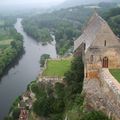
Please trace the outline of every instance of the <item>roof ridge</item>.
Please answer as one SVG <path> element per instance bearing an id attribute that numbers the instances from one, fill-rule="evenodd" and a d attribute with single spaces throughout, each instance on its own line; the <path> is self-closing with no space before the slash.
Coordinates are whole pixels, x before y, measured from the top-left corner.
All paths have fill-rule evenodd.
<path id="1" fill-rule="evenodd" d="M 97 38 L 97 37 L 99 34 L 100 32 L 102 35 L 101 30 L 103 33 L 105 29 L 105 31 L 109 30 L 111 30 L 107 32 L 110 33 L 112 33 L 112 37 L 116 36 L 115 35 L 113 31 L 112 32 L 111 28 L 105 20 L 95 11 L 89 21 L 82 33 L 78 39 L 74 41 L 75 47 L 75 49 L 77 49 L 81 43 L 81 42 L 85 41 L 86 43 L 87 48 L 86 46 L 87 50 L 88 49 L 93 45 Z"/>

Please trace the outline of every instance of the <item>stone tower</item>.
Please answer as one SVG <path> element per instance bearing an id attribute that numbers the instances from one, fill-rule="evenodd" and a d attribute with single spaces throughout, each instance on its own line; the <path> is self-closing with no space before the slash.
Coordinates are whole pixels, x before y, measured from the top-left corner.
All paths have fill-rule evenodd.
<path id="1" fill-rule="evenodd" d="M 74 42 L 74 54 L 75 56 L 80 55 L 82 55 L 84 61 L 85 73 L 86 78 L 91 79 L 95 77 L 97 78 L 98 77 L 98 73 L 101 68 L 120 68 L 120 41 L 112 31 L 111 29 L 105 20 L 104 20 L 95 12 L 89 21 L 81 36 L 76 40 Z"/>
<path id="2" fill-rule="evenodd" d="M 120 120 L 120 85 L 117 80 L 113 77 L 109 71 L 109 69 L 119 69 L 120 67 L 120 41 L 118 37 L 114 34 L 109 26 L 105 20 L 104 20 L 95 12 L 89 21 L 81 36 L 75 41 L 74 42 L 74 55 L 77 56 L 82 56 L 84 64 L 84 70 L 85 68 L 84 74 L 85 74 L 83 90 L 85 97 L 86 108 L 89 110 L 94 109 L 99 110 L 107 114 L 108 116 L 113 118 L 113 120 Z"/>

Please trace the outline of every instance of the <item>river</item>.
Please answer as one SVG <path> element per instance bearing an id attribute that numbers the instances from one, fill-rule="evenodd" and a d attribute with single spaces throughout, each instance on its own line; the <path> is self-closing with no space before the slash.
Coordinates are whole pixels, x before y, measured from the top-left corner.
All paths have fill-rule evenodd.
<path id="1" fill-rule="evenodd" d="M 53 58 L 56 58 L 57 56 L 55 46 L 55 41 L 52 42 L 52 44 L 49 44 L 45 46 L 43 46 L 39 43 L 37 42 L 32 38 L 27 35 L 24 31 L 21 23 L 22 19 L 18 18 L 16 23 L 15 26 L 16 30 L 23 36 L 24 45 L 25 53 L 16 65 L 9 70 L 7 74 L 2 77 L 0 81 L 0 120 L 4 120 L 3 119 L 8 112 L 10 107 L 17 96 L 21 95 L 26 89 L 27 85 L 32 81 L 35 80 L 38 75 L 41 71 L 40 65 L 39 63 L 40 57 L 41 55 L 46 53 L 47 54 L 51 54 L 49 55 Z"/>

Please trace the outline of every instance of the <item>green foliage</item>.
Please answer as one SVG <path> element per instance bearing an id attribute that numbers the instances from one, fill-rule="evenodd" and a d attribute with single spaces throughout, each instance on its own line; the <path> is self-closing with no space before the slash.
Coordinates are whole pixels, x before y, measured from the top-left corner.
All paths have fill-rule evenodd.
<path id="1" fill-rule="evenodd" d="M 14 111 L 18 106 L 19 101 L 20 103 L 20 96 L 17 98 L 16 99 L 13 103 L 11 107 L 9 112 Z"/>
<path id="2" fill-rule="evenodd" d="M 65 82 L 67 82 L 67 84 L 80 83 L 82 83 L 84 78 L 84 66 L 82 60 L 82 58 L 80 57 L 76 57 L 73 61 L 71 66 L 71 70 L 66 73 L 65 76 Z"/>
<path id="3" fill-rule="evenodd" d="M 116 8 L 112 9 L 108 12 L 105 14 L 105 19 L 107 20 L 113 31 L 117 36 L 120 36 L 120 8 Z"/>
<path id="4" fill-rule="evenodd" d="M 4 21 L 4 23 L 1 27 L 0 25 L 0 77 L 4 71 L 8 66 L 17 56 L 21 51 L 23 49 L 23 45 L 22 36 L 18 33 L 17 32 L 14 27 L 13 25 L 15 21 L 14 18 L 3 18 L 5 19 L 0 19 L 0 20 Z"/>
<path id="5" fill-rule="evenodd" d="M 49 99 L 46 97 L 42 97 L 36 101 L 35 102 L 33 108 L 33 110 L 37 115 L 42 116 L 48 116 L 49 112 L 50 114 L 50 110 Z"/>
<path id="6" fill-rule="evenodd" d="M 50 57 L 51 56 L 47 54 L 43 54 L 40 59 L 40 60 L 41 67 L 43 67 L 47 58 L 48 60 Z"/>
<path id="7" fill-rule="evenodd" d="M 31 83 L 31 89 L 34 94 L 35 92 L 35 94 L 38 100 L 41 96 L 42 97 L 46 96 L 45 88 L 45 84 L 44 86 L 42 83 L 40 88 L 39 85 L 37 83 L 33 83 L 32 85 Z"/>
<path id="8" fill-rule="evenodd" d="M 52 95 L 54 94 L 50 94 L 53 92 L 48 92 L 49 90 L 48 89 L 44 89 L 44 91 L 47 91 L 45 95 L 46 96 L 41 96 L 37 95 L 39 96 L 35 102 L 33 106 L 33 110 L 37 115 L 41 116 L 48 117 L 49 115 L 53 117 L 54 114 L 58 114 L 63 112 L 64 110 L 65 105 L 63 99 L 56 98 Z M 40 92 L 39 90 L 39 92 L 38 95 Z"/>
<path id="9" fill-rule="evenodd" d="M 56 114 L 51 114 L 49 120 L 63 120 L 63 116 L 62 118 L 63 114 L 64 113 L 60 113 Z"/>
<path id="10" fill-rule="evenodd" d="M 20 114 L 20 108 L 15 108 L 12 115 L 14 120 L 18 119 Z"/>
<path id="11" fill-rule="evenodd" d="M 35 24 L 31 25 L 31 23 L 25 21 L 23 22 L 24 28 L 24 29 L 27 33 L 29 35 L 36 39 L 38 41 L 44 43 L 42 44 L 47 44 L 47 42 L 51 42 L 52 40 L 52 38 L 48 29 L 47 28 L 43 28 L 39 29 L 38 26 L 33 25 Z"/>
<path id="12" fill-rule="evenodd" d="M 60 99 L 64 98 L 64 85 L 60 83 L 56 83 L 55 86 L 55 92 L 57 96 L 58 99 Z"/>
<path id="13" fill-rule="evenodd" d="M 5 117 L 4 120 L 15 120 L 11 117 Z"/>
<path id="14" fill-rule="evenodd" d="M 84 116 L 79 120 L 109 120 L 109 119 L 106 115 L 99 111 L 94 111 L 85 113 L 84 112 Z"/>

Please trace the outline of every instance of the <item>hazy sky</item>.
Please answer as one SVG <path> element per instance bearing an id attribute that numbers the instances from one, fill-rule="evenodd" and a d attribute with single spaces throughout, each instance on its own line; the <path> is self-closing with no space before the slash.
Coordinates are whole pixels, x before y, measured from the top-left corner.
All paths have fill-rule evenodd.
<path id="1" fill-rule="evenodd" d="M 20 5 L 21 5 L 25 4 L 23 5 L 28 4 L 35 4 L 43 6 L 50 6 L 48 5 L 52 6 L 50 5 L 56 5 L 61 3 L 65 1 L 66 0 L 0 0 L 0 5 L 17 5 L 15 4 Z"/>

